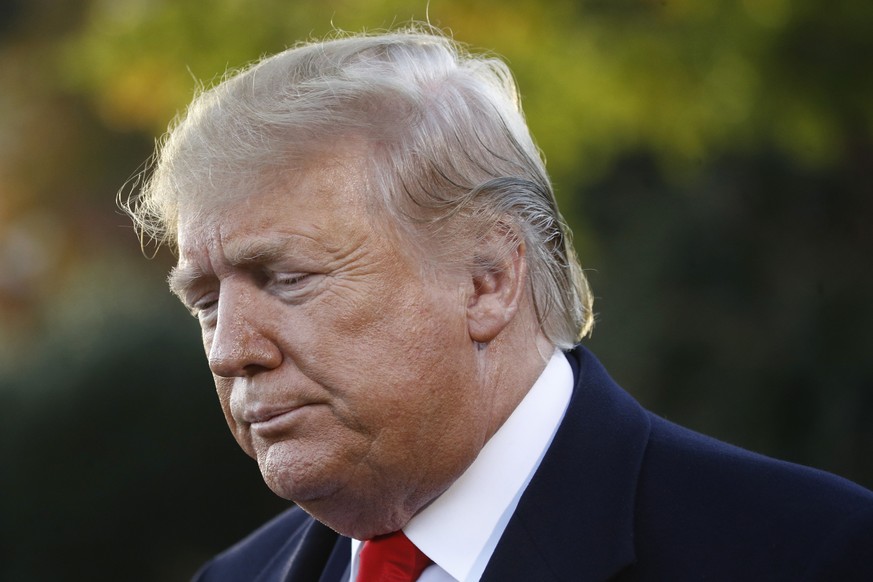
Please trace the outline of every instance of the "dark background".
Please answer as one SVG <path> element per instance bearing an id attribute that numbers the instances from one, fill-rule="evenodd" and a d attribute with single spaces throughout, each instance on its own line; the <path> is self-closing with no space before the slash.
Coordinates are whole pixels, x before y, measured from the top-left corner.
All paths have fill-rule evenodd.
<path id="1" fill-rule="evenodd" d="M 562 207 L 576 234 L 576 246 L 595 290 L 598 324 L 589 345 L 624 386 L 649 407 L 667 418 L 748 448 L 830 470 L 873 488 L 873 266 L 873 74 L 873 3 L 859 1 L 521 1 L 430 1 L 429 19 L 461 40 L 505 56 L 518 76 L 530 124 L 548 160 Z M 170 119 L 188 102 L 195 88 L 235 66 L 336 28 L 373 29 L 426 16 L 425 7 L 381 0 L 306 2 L 222 0 L 205 5 L 194 0 L 83 0 L 66 2 L 1 0 L 0 5 L 0 483 L 0 580 L 185 580 L 206 559 L 287 505 L 264 487 L 256 467 L 237 447 L 224 426 L 199 343 L 197 325 L 166 291 L 163 280 L 173 258 L 163 251 L 146 261 L 128 221 L 115 210 L 116 192 L 138 171 Z"/>

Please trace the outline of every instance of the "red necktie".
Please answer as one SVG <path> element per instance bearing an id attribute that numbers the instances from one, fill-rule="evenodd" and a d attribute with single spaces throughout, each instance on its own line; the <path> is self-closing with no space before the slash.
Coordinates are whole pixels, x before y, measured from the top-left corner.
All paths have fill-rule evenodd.
<path id="1" fill-rule="evenodd" d="M 419 550 L 400 530 L 394 533 L 378 536 L 365 542 L 360 552 L 358 572 L 356 582 L 415 582 L 424 570 L 432 561 Z"/>

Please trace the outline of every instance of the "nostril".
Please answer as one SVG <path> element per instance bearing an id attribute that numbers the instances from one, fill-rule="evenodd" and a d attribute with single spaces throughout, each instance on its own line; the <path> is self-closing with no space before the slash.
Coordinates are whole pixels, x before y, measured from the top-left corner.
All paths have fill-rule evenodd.
<path id="1" fill-rule="evenodd" d="M 244 367 L 244 375 L 250 377 L 254 376 L 274 368 L 276 366 L 270 366 L 258 364 L 250 364 Z"/>

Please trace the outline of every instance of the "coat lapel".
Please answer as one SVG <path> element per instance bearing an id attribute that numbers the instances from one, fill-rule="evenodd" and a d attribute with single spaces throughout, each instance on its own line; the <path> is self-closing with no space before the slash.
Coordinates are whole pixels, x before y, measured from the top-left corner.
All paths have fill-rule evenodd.
<path id="1" fill-rule="evenodd" d="M 309 518 L 300 534 L 293 536 L 277 554 L 274 560 L 261 573 L 254 582 L 340 582 L 342 571 L 350 559 L 349 541 L 316 520 Z M 339 563 L 344 556 L 345 564 Z"/>
<path id="2" fill-rule="evenodd" d="M 319 582 L 344 582 L 348 581 L 350 573 L 349 571 L 351 554 L 350 539 L 342 536 L 337 536 L 337 540 L 325 566 Z"/>
<path id="3" fill-rule="evenodd" d="M 595 358 L 581 346 L 567 355 L 573 368 L 576 381 L 570 404 L 551 446 L 521 499 L 482 577 L 487 582 L 514 580 L 551 580 L 604 581 L 634 561 L 633 532 L 634 500 L 640 468 L 650 429 L 648 416 L 635 400 L 618 387 Z"/>

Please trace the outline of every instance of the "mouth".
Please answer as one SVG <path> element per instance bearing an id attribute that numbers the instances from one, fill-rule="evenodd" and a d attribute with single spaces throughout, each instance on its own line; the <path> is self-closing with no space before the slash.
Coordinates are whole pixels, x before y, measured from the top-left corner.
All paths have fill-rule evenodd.
<path id="1" fill-rule="evenodd" d="M 273 439 L 282 436 L 288 436 L 289 431 L 292 430 L 294 425 L 311 405 L 302 405 L 285 409 L 270 411 L 254 414 L 248 422 L 251 432 L 257 436 L 264 439 Z"/>

